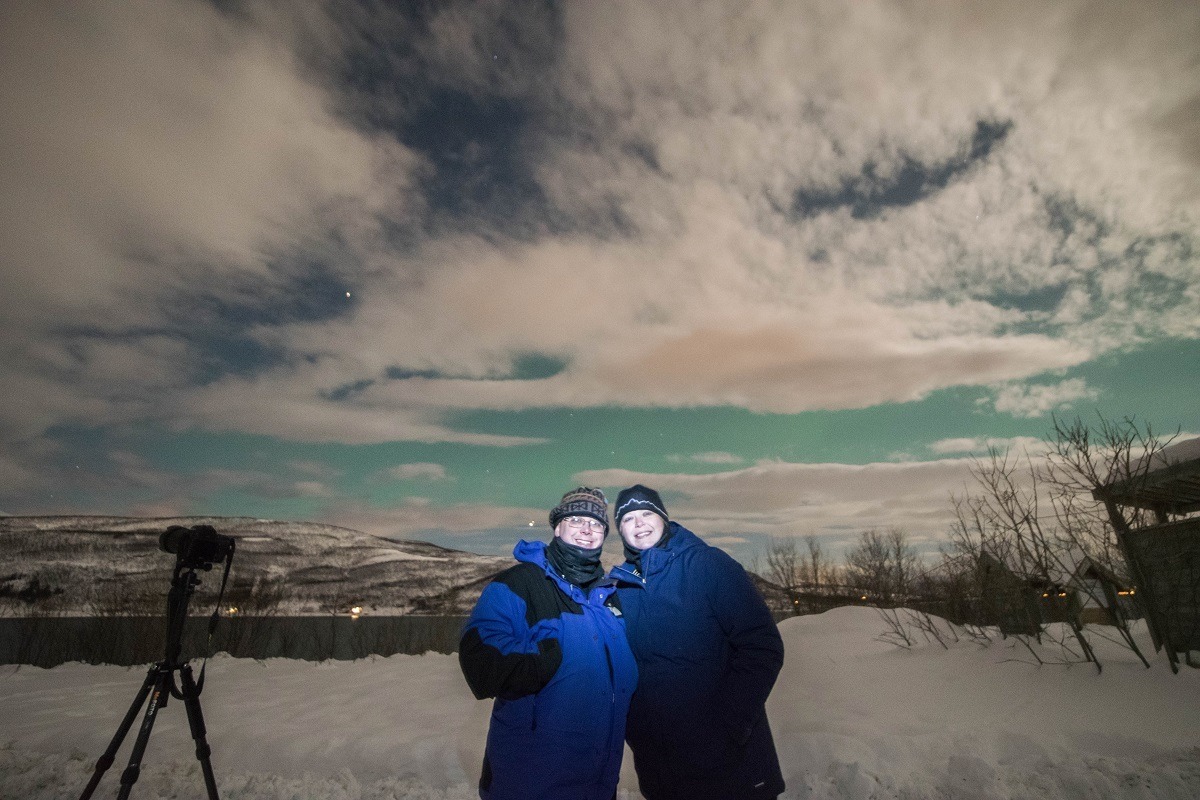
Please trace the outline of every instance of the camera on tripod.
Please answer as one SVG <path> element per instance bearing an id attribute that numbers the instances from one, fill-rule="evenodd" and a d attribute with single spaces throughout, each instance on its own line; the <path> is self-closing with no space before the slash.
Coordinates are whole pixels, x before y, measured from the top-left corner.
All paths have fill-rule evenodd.
<path id="1" fill-rule="evenodd" d="M 125 771 L 121 775 L 118 800 L 127 800 L 140 774 L 141 763 L 158 711 L 173 697 L 183 700 L 209 800 L 220 800 L 210 759 L 211 753 L 199 700 L 204 684 L 204 666 L 200 671 L 199 681 L 194 680 L 191 665 L 182 657 L 182 641 L 190 598 L 200 581 L 195 570 L 211 570 L 214 563 L 225 562 L 224 574 L 217 600 L 218 608 L 230 573 L 235 546 L 234 537 L 218 534 L 212 526 L 200 525 L 189 528 L 175 524 L 159 535 L 160 549 L 177 557 L 167 598 L 167 622 L 165 658 L 150 668 L 141 688 L 105 752 L 99 759 L 79 800 L 90 800 L 104 773 L 114 762 L 116 754 L 143 704 L 149 701 Z M 210 644 L 218 616 L 214 610 L 208 629 Z M 175 681 L 175 673 L 179 673 L 179 686 Z"/>
<path id="2" fill-rule="evenodd" d="M 235 540 L 231 537 L 217 533 L 213 527 L 208 525 L 200 525 L 189 528 L 182 526 L 172 525 L 159 536 L 159 545 L 161 550 L 176 555 L 179 563 L 186 568 L 210 570 L 214 563 L 223 562 L 233 554 Z"/>

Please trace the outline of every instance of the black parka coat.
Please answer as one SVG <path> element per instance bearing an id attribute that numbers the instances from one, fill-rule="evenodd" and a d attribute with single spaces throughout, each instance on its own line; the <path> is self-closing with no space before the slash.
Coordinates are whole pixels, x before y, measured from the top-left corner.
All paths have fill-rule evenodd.
<path id="1" fill-rule="evenodd" d="M 776 797 L 785 788 L 764 705 L 784 661 L 783 643 L 771 613 L 743 567 L 721 549 L 710 546 L 673 521 L 662 543 L 641 553 L 641 571 L 629 563 L 613 568 L 631 648 L 638 663 L 639 683 L 630 708 L 626 731 L 642 793 L 649 800 L 745 800 Z"/>

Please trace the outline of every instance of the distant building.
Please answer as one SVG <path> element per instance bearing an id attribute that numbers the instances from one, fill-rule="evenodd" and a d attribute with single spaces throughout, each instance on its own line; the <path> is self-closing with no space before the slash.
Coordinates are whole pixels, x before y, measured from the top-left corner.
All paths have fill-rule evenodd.
<path id="1" fill-rule="evenodd" d="M 1084 556 L 1070 577 L 1068 583 L 1076 598 L 1079 623 L 1115 625 L 1127 620 L 1139 618 L 1140 614 L 1135 598 L 1136 590 L 1131 582 L 1118 576 L 1115 572 L 1089 557 Z"/>

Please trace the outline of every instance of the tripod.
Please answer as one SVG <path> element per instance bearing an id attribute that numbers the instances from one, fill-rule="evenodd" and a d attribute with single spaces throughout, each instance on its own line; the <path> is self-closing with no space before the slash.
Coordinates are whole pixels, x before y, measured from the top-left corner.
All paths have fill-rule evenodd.
<path id="1" fill-rule="evenodd" d="M 168 624 L 164 659 L 150 668 L 142 686 L 105 752 L 98 760 L 93 774 L 79 800 L 89 800 L 106 770 L 114 763 L 115 756 L 144 702 L 150 698 L 126 768 L 121 775 L 118 800 L 126 800 L 140 774 L 141 760 L 150 737 L 158 710 L 166 705 L 171 695 L 182 700 L 186 710 L 192 737 L 196 744 L 196 756 L 201 766 L 209 800 L 219 800 L 210 758 L 211 754 L 199 699 L 203 683 L 203 668 L 199 685 L 194 681 L 190 664 L 179 659 L 182 649 L 181 641 L 189 600 L 199 582 L 195 571 L 197 567 L 211 568 L 211 564 L 191 562 L 180 556 L 177 560 L 168 597 Z M 179 671 L 179 687 L 176 686 L 174 674 Z"/>

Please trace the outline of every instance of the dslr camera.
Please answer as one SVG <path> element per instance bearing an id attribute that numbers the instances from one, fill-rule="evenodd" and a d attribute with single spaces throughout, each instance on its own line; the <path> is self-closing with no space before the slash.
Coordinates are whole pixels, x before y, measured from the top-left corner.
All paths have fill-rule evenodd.
<path id="1" fill-rule="evenodd" d="M 186 568 L 210 570 L 214 563 L 222 562 L 231 556 L 234 550 L 234 538 L 217 533 L 211 525 L 200 525 L 189 528 L 175 525 L 170 527 L 159 536 L 160 550 L 176 555 L 178 562 Z"/>

